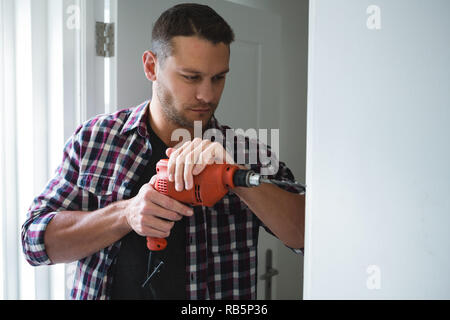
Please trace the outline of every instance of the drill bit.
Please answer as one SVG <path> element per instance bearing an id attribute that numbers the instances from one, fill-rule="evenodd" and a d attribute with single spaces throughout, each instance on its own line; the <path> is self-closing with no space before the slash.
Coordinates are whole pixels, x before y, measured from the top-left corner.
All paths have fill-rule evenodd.
<path id="1" fill-rule="evenodd" d="M 235 186 L 244 186 L 249 187 L 258 186 L 263 183 L 267 183 L 272 184 L 279 186 L 289 186 L 299 188 L 302 190 L 300 194 L 304 194 L 306 190 L 306 186 L 298 182 L 294 181 L 282 180 L 284 181 L 268 178 L 267 176 L 263 176 L 257 173 L 252 170 L 238 170 L 235 175 L 233 179 Z"/>
<path id="2" fill-rule="evenodd" d="M 260 180 L 259 178 L 260 183 L 267 183 L 274 184 L 280 186 L 290 186 L 298 188 L 299 188 L 303 191 L 299 194 L 304 194 L 306 190 L 306 186 L 296 181 L 292 182 L 293 181 L 283 181 L 274 179 L 270 179 L 266 177 L 262 176 L 260 176 Z"/>

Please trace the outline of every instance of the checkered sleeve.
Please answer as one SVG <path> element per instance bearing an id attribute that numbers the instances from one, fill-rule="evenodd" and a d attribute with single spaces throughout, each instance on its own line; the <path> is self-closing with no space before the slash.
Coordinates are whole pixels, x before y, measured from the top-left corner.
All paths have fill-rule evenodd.
<path id="1" fill-rule="evenodd" d="M 34 199 L 27 213 L 26 220 L 22 226 L 21 236 L 23 252 L 27 261 L 33 266 L 53 264 L 46 253 L 44 240 L 44 236 L 47 226 L 58 211 L 67 210 L 79 210 L 79 189 L 77 185 L 79 163 L 80 145 L 77 137 L 81 127 L 81 125 L 75 133 L 67 142 L 64 148 L 63 157 L 62 161 L 55 172 L 54 176 L 47 184 L 41 194 Z"/>

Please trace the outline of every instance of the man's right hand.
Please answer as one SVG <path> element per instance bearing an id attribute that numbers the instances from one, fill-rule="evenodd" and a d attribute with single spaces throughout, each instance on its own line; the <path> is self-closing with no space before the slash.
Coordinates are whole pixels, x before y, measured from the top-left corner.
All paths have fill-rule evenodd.
<path id="1" fill-rule="evenodd" d="M 181 220 L 183 216 L 193 216 L 193 209 L 185 205 L 180 202 L 160 193 L 154 189 L 154 183 L 156 180 L 156 176 L 153 176 L 149 183 L 142 186 L 139 192 L 134 198 L 127 200 L 126 213 L 126 220 L 130 227 L 138 234 L 142 236 L 148 236 L 158 238 L 167 238 L 175 222 Z"/>

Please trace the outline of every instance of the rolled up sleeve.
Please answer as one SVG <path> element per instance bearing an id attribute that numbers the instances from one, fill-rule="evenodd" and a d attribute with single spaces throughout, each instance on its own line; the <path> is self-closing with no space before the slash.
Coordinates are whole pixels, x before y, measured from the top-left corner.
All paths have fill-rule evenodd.
<path id="1" fill-rule="evenodd" d="M 56 212 L 49 212 L 51 213 L 39 214 L 35 214 L 33 219 L 27 223 L 23 225 L 22 230 L 22 241 L 23 251 L 25 255 L 26 260 L 33 266 L 43 265 L 47 265 L 52 264 L 46 253 L 44 241 L 44 234 L 47 226 L 51 220 L 56 214 Z"/>

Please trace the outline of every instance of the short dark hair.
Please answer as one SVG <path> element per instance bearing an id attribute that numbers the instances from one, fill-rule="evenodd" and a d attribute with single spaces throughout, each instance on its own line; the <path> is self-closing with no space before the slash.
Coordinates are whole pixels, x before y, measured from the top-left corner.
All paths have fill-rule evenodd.
<path id="1" fill-rule="evenodd" d="M 152 50 L 162 63 L 168 57 L 173 54 L 173 49 L 172 38 L 176 36 L 197 36 L 216 44 L 221 42 L 229 46 L 234 40 L 234 32 L 225 20 L 215 11 L 210 6 L 192 3 L 185 3 L 176 5 L 162 13 L 162 14 L 154 24 L 152 32 Z"/>

